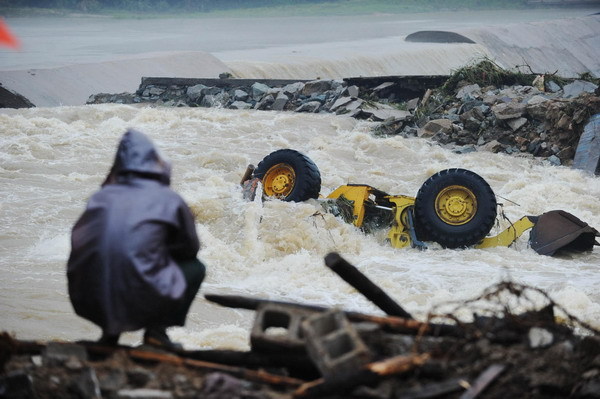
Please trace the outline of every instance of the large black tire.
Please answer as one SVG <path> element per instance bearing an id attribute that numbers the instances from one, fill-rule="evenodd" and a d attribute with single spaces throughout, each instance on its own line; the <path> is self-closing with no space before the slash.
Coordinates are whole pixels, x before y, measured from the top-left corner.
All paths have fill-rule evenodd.
<path id="1" fill-rule="evenodd" d="M 455 168 L 440 171 L 424 182 L 417 194 L 415 201 L 415 228 L 418 238 L 422 241 L 434 241 L 446 248 L 460 248 L 475 245 L 485 237 L 494 225 L 497 213 L 497 204 L 495 194 L 487 182 L 480 176 L 469 170 Z"/>
<path id="2" fill-rule="evenodd" d="M 321 186 L 321 180 L 320 173 L 315 163 L 309 158 L 296 150 L 288 149 L 282 149 L 273 152 L 265 157 L 258 165 L 254 172 L 253 176 L 262 180 L 263 194 L 267 197 L 272 197 L 291 202 L 299 202 L 314 198 L 318 198 Z"/>

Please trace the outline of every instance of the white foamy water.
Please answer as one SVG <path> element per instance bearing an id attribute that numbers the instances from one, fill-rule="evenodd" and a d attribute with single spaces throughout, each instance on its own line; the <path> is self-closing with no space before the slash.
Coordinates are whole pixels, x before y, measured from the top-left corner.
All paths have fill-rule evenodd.
<path id="1" fill-rule="evenodd" d="M 89 196 L 98 188 L 110 166 L 120 135 L 130 126 L 148 133 L 174 165 L 173 186 L 193 208 L 203 248 L 199 256 L 208 266 L 208 274 L 184 328 L 173 329 L 172 336 L 190 347 L 247 348 L 253 311 L 225 309 L 205 302 L 203 293 L 233 294 L 344 307 L 349 310 L 382 313 L 325 266 L 322 257 L 336 250 L 417 317 L 423 317 L 434 305 L 451 300 L 472 298 L 491 285 L 507 278 L 546 290 L 551 297 L 576 316 L 600 328 L 600 295 L 599 286 L 600 247 L 592 252 L 555 258 L 541 256 L 528 248 L 525 236 L 511 248 L 448 250 L 433 248 L 424 252 L 413 249 L 392 249 L 380 235 L 368 236 L 322 210 L 319 203 L 245 202 L 238 183 L 248 163 L 256 164 L 270 152 L 282 148 L 294 148 L 307 154 L 320 167 L 324 196 L 344 183 L 365 183 L 394 194 L 414 195 L 427 177 L 444 168 L 459 167 L 470 169 L 484 177 L 499 196 L 518 203 L 503 200 L 505 213 L 513 221 L 523 215 L 536 215 L 552 209 L 563 209 L 600 228 L 600 179 L 565 167 L 552 167 L 540 161 L 484 152 L 457 155 L 425 140 L 396 137 L 377 138 L 368 133 L 372 124 L 341 116 L 191 108 L 157 108 L 116 105 L 102 105 L 0 111 L 2 134 L 0 141 L 0 226 L 0 309 L 2 330 L 13 331 L 21 339 L 96 339 L 100 329 L 73 314 L 66 291 L 65 263 L 68 256 L 70 230 Z M 139 343 L 140 332 L 126 334 L 122 342 Z"/>
<path id="2" fill-rule="evenodd" d="M 448 167 L 469 168 L 485 178 L 505 204 L 504 210 L 511 220 L 561 208 L 600 228 L 600 179 L 565 167 L 551 167 L 543 162 L 488 153 L 456 154 L 420 139 L 374 138 L 370 133 L 371 124 L 340 116 L 210 109 L 158 108 L 110 105 L 0 110 L 0 330 L 15 332 L 20 339 L 95 339 L 101 333 L 96 326 L 74 315 L 67 295 L 65 271 L 71 227 L 109 170 L 120 135 L 130 126 L 148 133 L 174 163 L 173 185 L 193 208 L 204 247 L 199 255 L 208 267 L 208 275 L 184 327 L 170 332 L 189 347 L 246 348 L 254 312 L 221 308 L 203 300 L 202 293 L 234 294 L 343 307 L 352 311 L 381 312 L 324 266 L 323 256 L 336 250 L 417 317 L 422 317 L 435 305 L 451 300 L 472 298 L 491 285 L 506 278 L 544 289 L 570 312 L 600 328 L 600 300 L 598 271 L 600 251 L 557 258 L 542 257 L 530 250 L 524 237 L 514 247 L 479 250 L 394 250 L 384 240 L 385 233 L 370 237 L 321 210 L 318 201 L 296 204 L 277 201 L 243 202 L 238 183 L 246 167 L 279 148 L 293 148 L 308 154 L 321 169 L 324 196 L 344 183 L 366 183 L 392 194 L 414 195 L 429 175 Z M 406 44 L 402 37 L 417 30 L 456 30 L 584 16 L 595 10 L 563 9 L 511 12 L 477 12 L 266 19 L 212 19 L 118 20 L 102 18 L 11 18 L 7 22 L 23 42 L 22 52 L 0 51 L 0 80 L 17 82 L 49 104 L 79 104 L 61 82 L 77 80 L 100 91 L 115 79 L 101 63 L 142 59 L 155 69 L 161 53 L 172 52 L 173 72 L 187 62 L 184 53 L 209 52 L 242 77 L 289 77 L 300 78 L 443 73 L 488 50 L 479 45 Z M 121 63 L 123 75 L 142 70 L 134 61 Z M 139 343 L 140 332 L 125 334 L 123 343 Z M 52 69 L 63 65 L 81 74 L 75 75 Z M 206 65 L 199 67 L 198 77 L 207 72 Z"/>

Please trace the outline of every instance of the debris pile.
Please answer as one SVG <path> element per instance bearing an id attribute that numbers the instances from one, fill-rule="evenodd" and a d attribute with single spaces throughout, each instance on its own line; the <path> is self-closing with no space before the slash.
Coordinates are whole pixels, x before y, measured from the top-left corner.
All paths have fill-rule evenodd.
<path id="1" fill-rule="evenodd" d="M 67 343 L 41 343 L 18 341 L 5 333 L 0 336 L 0 396 L 8 398 L 238 398 L 267 399 L 304 398 L 496 398 L 517 397 L 540 398 L 600 398 L 600 332 L 571 316 L 540 290 L 510 282 L 500 283 L 473 300 L 441 306 L 430 313 L 426 321 L 418 321 L 353 266 L 333 252 L 324 259 L 326 265 L 388 315 L 378 316 L 319 306 L 226 295 L 206 295 L 207 299 L 225 306 L 255 310 L 256 315 L 250 338 L 252 350 L 244 352 L 215 350 L 182 351 L 166 353 L 143 347 L 103 347 L 91 342 Z M 455 315 L 467 312 L 472 315 L 472 321 L 461 320 Z"/>
<path id="2" fill-rule="evenodd" d="M 234 109 L 246 109 L 319 113 L 327 113 L 348 114 L 354 117 L 381 121 L 390 117 L 402 120 L 410 116 L 410 112 L 400 110 L 387 104 L 364 100 L 357 85 L 348 85 L 345 80 L 317 80 L 305 82 L 300 81 L 279 86 L 269 86 L 260 82 L 255 82 L 250 85 L 227 87 L 198 84 L 191 86 L 142 84 L 136 93 L 102 94 L 91 95 L 86 104 L 113 103 L 133 104 L 138 103 L 152 103 L 165 106 L 212 107 Z M 389 88 L 392 84 L 388 82 L 373 89 L 372 93 L 377 94 L 387 89 L 386 95 L 392 94 Z"/>
<path id="3" fill-rule="evenodd" d="M 525 156 L 541 157 L 556 165 L 571 165 L 584 127 L 593 115 L 600 113 L 600 91 L 597 80 L 587 75 L 578 80 L 562 78 L 553 74 L 527 74 L 506 71 L 488 59 L 460 69 L 446 79 L 443 85 L 418 92 L 406 90 L 393 78 L 373 86 L 349 84 L 353 79 L 301 81 L 277 86 L 269 86 L 260 82 L 249 83 L 243 79 L 244 85 L 226 85 L 144 84 L 144 78 L 137 93 L 97 94 L 89 97 L 88 104 L 111 103 L 152 103 L 165 106 L 186 107 L 210 107 L 318 113 L 333 113 L 378 122 L 373 131 L 379 135 L 398 135 L 431 139 L 460 153 L 475 151 L 489 151 Z M 416 94 L 415 98 L 406 98 L 411 93 Z M 429 76 L 429 83 L 438 81 Z"/>
<path id="4" fill-rule="evenodd" d="M 458 152 L 467 152 L 481 150 L 511 154 L 519 154 L 545 158 L 554 165 L 571 165 L 576 152 L 580 137 L 586 125 L 592 116 L 600 112 L 600 98 L 595 92 L 599 88 L 594 83 L 578 80 L 561 87 L 553 81 L 539 77 L 540 85 L 498 87 L 489 85 L 484 87 L 466 82 L 455 91 L 453 96 L 445 94 L 442 89 L 434 92 L 420 104 L 422 108 L 415 111 L 418 129 L 406 124 L 384 124 L 379 131 L 383 133 L 399 133 L 405 136 L 416 136 L 430 138 L 444 145 L 451 145 Z"/>

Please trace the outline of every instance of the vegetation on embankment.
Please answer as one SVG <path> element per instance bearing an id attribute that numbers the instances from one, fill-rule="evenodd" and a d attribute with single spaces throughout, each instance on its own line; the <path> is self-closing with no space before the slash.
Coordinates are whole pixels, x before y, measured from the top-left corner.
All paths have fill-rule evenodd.
<path id="1" fill-rule="evenodd" d="M 211 16 L 228 17 L 251 16 L 273 17 L 294 15 L 301 16 L 324 15 L 357 15 L 379 13 L 397 13 L 464 10 L 469 9 L 509 9 L 531 7 L 526 0 L 294 0 L 125 0 L 0 0 L 0 14 L 6 16 L 41 15 L 66 15 L 75 13 L 92 14 L 99 14 L 118 17 L 142 17 L 146 18 L 170 16 L 188 16 L 192 17 Z"/>

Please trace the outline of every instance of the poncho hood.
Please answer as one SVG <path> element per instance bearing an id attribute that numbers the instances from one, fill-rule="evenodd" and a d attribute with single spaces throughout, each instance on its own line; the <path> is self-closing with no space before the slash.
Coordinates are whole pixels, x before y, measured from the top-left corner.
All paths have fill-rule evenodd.
<path id="1" fill-rule="evenodd" d="M 171 164 L 161 156 L 151 140 L 143 133 L 133 129 L 128 129 L 120 141 L 112 168 L 104 184 L 112 183 L 120 176 L 129 173 L 136 173 L 148 176 L 159 180 L 165 184 L 170 184 L 171 172 Z"/>

